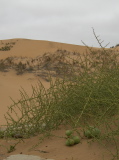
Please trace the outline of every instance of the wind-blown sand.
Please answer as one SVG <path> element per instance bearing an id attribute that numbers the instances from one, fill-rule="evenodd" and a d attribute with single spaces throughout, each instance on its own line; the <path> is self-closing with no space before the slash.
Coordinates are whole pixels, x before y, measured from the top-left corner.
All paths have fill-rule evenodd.
<path id="1" fill-rule="evenodd" d="M 106 152 L 104 148 L 100 145 L 96 143 L 88 144 L 86 140 L 84 139 L 81 145 L 81 143 L 75 146 L 71 147 L 67 147 L 63 144 L 65 144 L 65 140 L 57 137 L 54 137 L 50 139 L 47 139 L 34 150 L 30 151 L 29 150 L 30 147 L 38 142 L 38 136 L 27 139 L 23 141 L 26 143 L 21 143 L 16 146 L 16 150 L 13 152 L 8 154 L 6 148 L 4 147 L 3 146 L 7 146 L 7 147 L 15 143 L 14 139 L 13 141 L 0 140 L 2 146 L 0 146 L 0 160 L 4 159 L 6 156 L 14 154 L 27 154 L 38 155 L 45 158 L 51 158 L 57 160 L 100 160 L 104 157 L 101 156 L 103 152 L 105 156 L 105 160 L 109 160 L 110 158 L 109 152 Z M 31 85 L 33 85 L 33 86 L 37 84 L 39 80 L 42 82 L 45 88 L 49 88 L 49 82 L 44 80 L 43 77 L 37 76 L 33 73 L 26 73 L 17 75 L 15 70 L 11 69 L 7 72 L 0 72 L 0 125 L 2 125 L 6 124 L 6 119 L 5 121 L 4 114 L 7 112 L 8 108 L 6 108 L 12 104 L 10 97 L 17 101 L 18 100 L 20 99 L 20 94 L 19 89 L 20 91 L 21 87 L 25 89 L 26 92 L 30 95 L 32 94 L 32 90 Z M 41 56 L 45 53 L 49 52 L 50 53 L 54 52 L 57 50 L 66 50 L 72 52 L 78 52 L 81 54 L 85 52 L 86 52 L 86 47 L 77 45 L 66 44 L 54 42 L 36 40 L 20 39 L 13 39 L 9 40 L 4 40 L 0 41 L 0 48 L 4 46 L 7 42 L 8 43 L 13 46 L 10 51 L 0 51 L 0 60 L 9 57 L 23 57 L 24 61 L 24 57 L 29 58 L 34 58 L 40 56 Z M 63 136 L 65 132 L 65 131 L 62 127 L 60 130 L 54 131 L 55 134 Z M 113 146 L 110 146 L 110 149 L 113 150 Z M 42 152 L 42 151 L 46 151 L 47 152 Z M 15 44 L 11 44 L 15 42 Z M 94 48 L 97 49 L 99 48 Z"/>

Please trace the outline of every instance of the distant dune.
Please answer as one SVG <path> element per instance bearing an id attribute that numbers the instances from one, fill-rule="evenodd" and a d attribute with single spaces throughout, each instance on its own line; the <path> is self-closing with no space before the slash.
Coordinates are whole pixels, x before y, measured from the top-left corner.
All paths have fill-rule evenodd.
<path id="1" fill-rule="evenodd" d="M 9 57 L 12 56 L 16 56 L 31 57 L 33 58 L 40 55 L 44 54 L 46 52 L 53 52 L 59 49 L 62 50 L 66 50 L 72 52 L 78 52 L 82 53 L 86 52 L 86 48 L 85 46 L 77 45 L 68 44 L 55 42 L 47 41 L 38 40 L 22 39 L 11 39 L 7 40 L 0 40 L 0 48 L 6 45 L 6 44 L 10 45 L 9 44 L 15 43 L 11 49 L 10 51 L 5 51 L 7 52 L 1 51 L 0 52 L 0 59 L 3 58 Z"/>

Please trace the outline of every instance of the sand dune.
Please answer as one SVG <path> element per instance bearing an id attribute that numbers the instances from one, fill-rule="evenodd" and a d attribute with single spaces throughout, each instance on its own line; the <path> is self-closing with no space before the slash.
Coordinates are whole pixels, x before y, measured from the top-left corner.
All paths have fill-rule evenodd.
<path id="1" fill-rule="evenodd" d="M 38 40 L 21 39 L 12 39 L 8 40 L 2 40 L 2 42 L 0 44 L 0 48 L 7 43 L 11 43 L 15 42 L 15 44 L 11 50 L 6 52 L 2 51 L 0 51 L 0 58 L 5 58 L 9 56 L 21 56 L 25 57 L 25 56 L 34 58 L 34 57 L 44 54 L 46 52 L 53 52 L 59 49 L 64 50 L 75 52 L 79 52 L 81 53 L 85 52 L 86 48 L 85 46 L 75 45 L 68 44 L 55 42 L 46 41 Z"/>
<path id="2" fill-rule="evenodd" d="M 84 46 L 74 45 L 61 43 L 46 41 L 37 40 L 21 39 L 11 39 L 7 40 L 1 40 L 0 43 L 0 48 L 7 46 L 13 46 L 9 49 L 11 50 L 3 51 L 0 50 L 0 60 L 9 57 L 18 57 L 18 58 L 22 57 L 24 58 L 19 60 L 23 62 L 25 58 L 23 57 L 26 57 L 26 61 L 29 58 L 33 58 L 41 56 L 45 53 L 52 53 L 56 51 L 57 50 L 66 50 L 72 52 L 77 52 L 81 53 L 86 52 L 86 47 Z M 30 74 L 19 75 L 18 77 L 14 71 L 10 70 L 9 72 L 0 72 L 0 106 L 1 110 L 0 115 L 0 124 L 4 124 L 5 122 L 4 115 L 7 110 L 7 107 L 13 102 L 10 100 L 10 96 L 11 97 L 17 100 L 20 96 L 19 91 L 20 87 L 22 87 L 28 91 L 28 93 L 31 93 L 31 84 L 34 85 L 38 82 L 39 78 L 45 86 L 47 88 L 48 84 L 49 86 L 48 82 L 44 81 L 42 78 L 34 76 L 34 74 Z"/>
<path id="3" fill-rule="evenodd" d="M 51 59 L 49 68 L 53 69 L 58 66 L 55 65 L 60 65 L 60 58 L 62 57 L 58 57 L 58 53 L 60 56 L 62 53 L 67 55 L 68 54 L 74 58 L 74 59 L 78 59 L 75 53 L 77 53 L 81 55 L 84 53 L 88 52 L 90 50 L 87 50 L 86 46 L 74 45 L 62 43 L 38 40 L 20 39 L 11 39 L 7 40 L 1 40 L 0 43 L 0 48 L 7 46 L 7 47 L 11 46 L 10 50 L 0 51 L 0 60 L 10 57 L 14 57 L 13 58 L 14 65 L 19 62 L 26 63 L 28 60 L 30 64 L 32 60 L 35 61 L 32 65 L 35 66 L 39 65 L 37 63 L 41 63 L 41 61 L 37 62 L 36 64 L 36 62 L 38 58 L 40 59 L 44 54 L 45 52 Z M 11 97 L 15 99 L 18 99 L 20 95 L 19 96 L 19 91 L 20 87 L 22 87 L 26 89 L 29 93 L 31 93 L 31 89 L 30 85 L 32 84 L 35 85 L 38 81 L 38 80 L 42 81 L 42 82 L 47 89 L 49 85 L 49 83 L 45 81 L 43 76 L 46 76 L 47 73 L 46 70 L 41 70 L 40 68 L 40 72 L 36 70 L 34 72 L 30 73 L 26 73 L 22 75 L 17 75 L 15 71 L 12 70 L 13 67 L 11 66 L 6 73 L 5 71 L 1 72 L 0 73 L 0 106 L 1 110 L 0 115 L 0 124 L 3 124 L 5 121 L 3 116 L 7 110 L 7 106 L 11 105 L 11 101 L 9 97 Z M 46 58 L 42 59 L 42 62 L 41 68 L 47 64 L 45 64 Z M 92 48 L 92 50 L 99 50 L 99 48 Z M 119 49 L 119 47 L 116 47 L 117 52 Z M 42 74 L 42 77 L 38 76 Z"/>
<path id="4" fill-rule="evenodd" d="M 10 68 L 9 69 L 0 71 L 0 125 L 2 125 L 6 124 L 5 117 L 4 119 L 4 114 L 7 112 L 8 108 L 12 103 L 10 97 L 17 101 L 18 100 L 20 99 L 20 94 L 19 89 L 20 91 L 21 87 L 25 89 L 26 92 L 30 95 L 32 94 L 32 90 L 31 85 L 36 85 L 40 79 L 45 88 L 49 88 L 50 85 L 49 82 L 44 80 L 43 76 L 38 76 L 43 74 L 42 73 L 35 70 L 32 72 L 25 72 L 25 74 L 16 74 L 16 71 L 12 68 L 16 65 L 16 61 L 20 60 L 22 62 L 32 59 L 35 63 L 32 65 L 36 65 L 36 63 L 35 59 L 44 55 L 44 53 L 49 53 L 49 56 L 51 53 L 52 60 L 50 64 L 51 69 L 54 69 L 55 65 L 59 65 L 59 60 L 61 59 L 58 59 L 57 54 L 57 50 L 67 50 L 62 53 L 68 53 L 69 50 L 71 56 L 72 55 L 77 55 L 72 53 L 77 52 L 81 54 L 86 53 L 88 49 L 84 46 L 67 44 L 47 41 L 38 40 L 20 39 L 11 39 L 9 40 L 1 40 L 0 43 L 0 48 L 2 48 L 2 50 L 0 50 L 0 60 L 5 59 L 9 57 L 15 57 L 14 61 L 14 66 L 9 64 Z M 45 144 L 41 144 L 40 149 L 38 147 L 36 152 L 35 150 L 30 152 L 28 151 L 29 147 L 29 145 L 37 143 L 38 139 L 38 137 L 33 137 L 33 138 L 25 140 L 26 144 L 19 144 L 16 150 L 12 153 L 11 154 L 17 154 L 21 153 L 26 154 L 32 154 L 42 156 L 42 157 L 53 158 L 56 160 L 71 160 L 73 156 L 76 160 L 82 159 L 84 160 L 91 159 L 100 160 L 101 158 L 101 153 L 103 152 L 103 148 L 99 148 L 101 147 L 95 143 L 93 144 L 92 149 L 89 145 L 84 139 L 83 144 L 76 145 L 72 150 L 72 148 L 68 148 L 64 145 L 64 141 L 62 138 L 62 140 L 56 137 L 53 137 L 53 139 L 46 139 L 44 143 Z M 6 156 L 10 154 L 6 153 L 6 152 L 5 148 L 0 146 L 0 155 Z M 14 141 L 8 142 L 0 140 L 3 145 L 11 145 L 15 142 Z M 64 129 L 54 132 L 59 135 L 64 135 Z M 37 150 L 44 150 L 48 151 L 46 154 L 42 153 Z M 109 156 L 106 152 L 106 158 L 109 159 Z M 117 52 L 119 51 L 119 47 L 116 47 Z M 97 50 L 100 48 L 93 48 L 93 50 Z M 8 51 L 3 51 L 5 48 Z M 42 66 L 41 64 L 41 69 L 44 64 L 44 62 Z M 46 74 L 45 70 L 42 71 Z M 57 61 L 55 61 L 56 59 L 57 58 Z"/>

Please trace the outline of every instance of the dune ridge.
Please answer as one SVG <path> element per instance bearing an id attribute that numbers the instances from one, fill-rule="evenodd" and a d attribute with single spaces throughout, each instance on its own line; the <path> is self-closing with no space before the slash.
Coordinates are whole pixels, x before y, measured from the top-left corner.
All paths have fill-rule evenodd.
<path id="1" fill-rule="evenodd" d="M 1 40 L 0 47 L 0 48 L 6 44 L 7 43 L 11 43 L 15 42 L 15 44 L 11 49 L 10 51 L 0 51 L 0 59 L 3 58 L 9 57 L 12 56 L 25 56 L 34 58 L 34 57 L 44 54 L 46 52 L 54 52 L 59 49 L 62 50 L 66 50 L 72 52 L 78 52 L 82 53 L 86 52 L 86 48 L 85 46 L 69 44 L 62 43 L 49 41 L 38 40 L 22 39 L 12 39 L 8 40 Z M 97 49 L 99 48 L 94 48 Z"/>

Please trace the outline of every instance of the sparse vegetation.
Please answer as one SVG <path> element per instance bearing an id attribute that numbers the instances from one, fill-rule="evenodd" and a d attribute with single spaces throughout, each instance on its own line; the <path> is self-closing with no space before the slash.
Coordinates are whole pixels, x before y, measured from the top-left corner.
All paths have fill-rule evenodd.
<path id="1" fill-rule="evenodd" d="M 23 62 L 18 62 L 20 63 L 16 64 L 15 70 L 17 71 L 17 75 L 22 74 L 23 74 L 26 69 L 26 64 L 21 63 Z"/>
<path id="2" fill-rule="evenodd" d="M 0 51 L 6 51 L 10 50 L 12 46 L 6 46 L 8 45 L 5 46 L 0 48 Z"/>
<path id="3" fill-rule="evenodd" d="M 12 50 L 10 49 L 14 46 L 12 45 L 15 45 L 15 42 L 6 43 L 4 44 L 1 40 L 1 44 L 4 45 L 4 46 L 0 48 L 0 51 L 7 51 Z"/>
<path id="4" fill-rule="evenodd" d="M 2 72 L 6 72 L 8 68 L 8 65 L 3 61 L 5 60 L 0 60 L 0 71 Z"/>
<path id="5" fill-rule="evenodd" d="M 38 62 L 37 65 L 42 61 L 42 65 L 38 67 L 46 70 L 55 71 L 59 77 L 54 83 L 51 76 L 53 75 L 49 75 L 50 83 L 50 87 L 47 91 L 40 81 L 36 87 L 32 87 L 33 93 L 30 98 L 24 89 L 20 91 L 21 95 L 21 99 L 17 102 L 13 100 L 13 104 L 10 106 L 5 118 L 7 122 L 7 128 L 4 132 L 4 137 L 14 137 L 19 134 L 23 138 L 27 138 L 36 135 L 40 134 L 40 142 L 46 137 L 51 136 L 51 132 L 56 129 L 63 125 L 68 129 L 69 125 L 72 130 L 76 131 L 82 140 L 84 136 L 92 138 L 92 141 L 96 141 L 100 143 L 112 155 L 112 159 L 115 160 L 119 159 L 119 92 L 119 68 L 118 53 L 104 48 L 93 30 L 95 38 L 101 46 L 101 50 L 93 50 L 87 46 L 90 52 L 89 54 L 78 54 L 79 59 L 73 59 L 73 57 L 69 56 L 69 52 L 65 51 L 58 50 L 59 54 L 55 57 L 53 54 L 45 54 L 44 57 L 37 58 L 36 61 L 32 60 L 31 63 Z M 27 66 L 20 63 L 17 67 L 20 69 L 20 73 L 24 71 L 27 67 Z M 112 144 L 115 148 L 115 152 L 112 152 L 109 148 L 108 144 Z M 70 142 L 70 145 L 74 145 L 73 138 Z M 26 62 L 29 67 L 30 62 Z M 85 130 L 85 135 L 81 136 L 84 132 Z M 17 112 L 21 112 L 18 116 Z M 78 130 L 79 127 L 83 129 Z M 67 141 L 68 146 L 69 145 L 69 141 Z M 93 126 L 92 130 L 90 126 Z M 66 133 L 71 135 L 71 133 Z"/>

